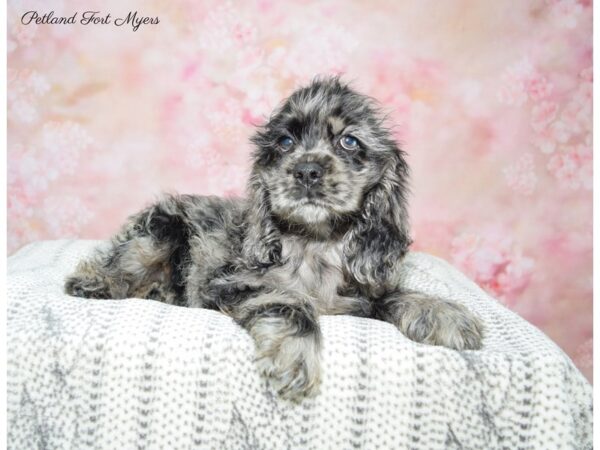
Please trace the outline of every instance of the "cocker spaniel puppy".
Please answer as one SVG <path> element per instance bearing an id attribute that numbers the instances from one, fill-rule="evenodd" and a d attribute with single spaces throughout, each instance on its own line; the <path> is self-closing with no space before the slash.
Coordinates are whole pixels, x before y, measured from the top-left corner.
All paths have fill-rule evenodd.
<path id="1" fill-rule="evenodd" d="M 406 200 L 408 167 L 399 148 L 390 135 L 373 100 L 352 90 L 337 78 L 318 79 L 293 93 L 273 114 L 268 123 L 253 135 L 254 153 L 247 199 L 228 199 L 188 195 L 168 196 L 131 217 L 107 248 L 99 249 L 66 280 L 65 291 L 74 296 L 100 299 L 147 298 L 181 306 L 211 308 L 229 315 L 255 339 L 257 367 L 282 397 L 295 401 L 316 394 L 321 380 L 319 315 L 348 314 L 388 321 L 413 341 L 457 349 L 479 349 L 482 341 L 482 322 L 461 305 L 402 289 L 399 272 L 410 243 Z"/>

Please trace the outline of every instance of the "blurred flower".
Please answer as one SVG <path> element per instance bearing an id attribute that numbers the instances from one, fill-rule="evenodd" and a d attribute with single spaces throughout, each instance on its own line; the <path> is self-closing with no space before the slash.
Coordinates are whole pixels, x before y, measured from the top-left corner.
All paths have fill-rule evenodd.
<path id="1" fill-rule="evenodd" d="M 222 165 L 222 160 L 219 155 L 213 148 L 209 146 L 209 140 L 201 134 L 196 142 L 192 143 L 184 150 L 184 160 L 187 166 L 188 165 L 193 169 L 205 169 L 207 174 L 218 171 L 220 165 Z"/>
<path id="2" fill-rule="evenodd" d="M 88 205 L 84 204 L 81 198 L 75 195 L 61 195 L 63 196 L 50 197 L 46 198 L 43 203 L 40 216 L 51 237 L 57 238 L 74 237 L 78 236 L 79 232 L 83 225 L 89 222 L 93 215 Z"/>
<path id="3" fill-rule="evenodd" d="M 534 130 L 539 132 L 547 126 L 556 118 L 558 109 L 558 105 L 554 102 L 547 101 L 543 101 L 543 102 L 534 106 L 532 110 L 532 119 L 531 124 Z"/>
<path id="4" fill-rule="evenodd" d="M 561 186 L 575 190 L 582 187 L 586 189 L 592 189 L 593 181 L 592 175 L 593 165 L 592 149 L 590 145 L 584 144 L 567 147 L 564 151 L 554 154 L 549 161 L 547 166 L 549 171 L 559 182 Z"/>
<path id="5" fill-rule="evenodd" d="M 486 290 L 510 306 L 517 300 L 517 296 L 524 291 L 529 284 L 533 272 L 534 264 L 533 260 L 524 256 L 520 250 L 514 245 L 509 231 L 496 228 L 483 229 L 479 234 L 469 233 L 464 233 L 456 237 L 452 242 L 452 249 L 451 253 L 453 262 Z"/>
<path id="6" fill-rule="evenodd" d="M 358 44 L 356 39 L 349 30 L 339 25 L 326 22 L 321 16 L 308 23 L 299 17 L 289 17 L 285 34 L 292 40 L 293 45 L 283 43 L 277 47 L 267 56 L 267 65 L 280 76 L 303 82 L 310 80 L 317 74 L 337 74 L 342 72 L 346 69 L 351 54 Z M 318 34 L 319 40 L 315 38 Z M 305 57 L 310 54 L 310 58 Z"/>
<path id="7" fill-rule="evenodd" d="M 23 123 L 29 124 L 35 122 L 38 118 L 38 114 L 36 109 L 32 102 L 24 98 L 18 98 L 9 103 L 9 118 Z"/>
<path id="8" fill-rule="evenodd" d="M 549 154 L 553 153 L 556 149 L 557 145 L 554 134 L 551 129 L 541 130 L 538 134 L 533 137 L 533 143 L 542 153 Z"/>
<path id="9" fill-rule="evenodd" d="M 13 23 L 11 27 L 9 27 L 9 43 L 12 50 L 13 50 L 19 47 L 27 47 L 31 45 L 33 41 L 37 34 L 38 26 L 24 25 L 18 20 Z"/>
<path id="10" fill-rule="evenodd" d="M 34 71 L 30 75 L 27 80 L 28 87 L 32 90 L 35 95 L 40 96 L 46 94 L 50 89 L 50 85 L 46 77 L 39 73 Z"/>
<path id="11" fill-rule="evenodd" d="M 42 128 L 41 141 L 42 159 L 45 160 L 48 166 L 58 168 L 63 173 L 73 173 L 77 165 L 81 152 L 91 144 L 92 140 L 85 128 L 75 122 L 67 121 L 62 122 L 46 122 Z"/>
<path id="12" fill-rule="evenodd" d="M 592 125 L 592 120 L 593 98 L 592 99 L 593 88 L 591 82 L 582 82 L 577 88 L 561 113 L 561 119 L 569 129 L 571 134 L 575 134 L 586 131 L 591 131 Z"/>
<path id="13" fill-rule="evenodd" d="M 524 89 L 523 84 L 517 82 L 509 81 L 505 81 L 501 86 L 498 91 L 497 96 L 498 100 L 502 103 L 513 106 L 522 106 L 527 100 L 527 95 Z"/>
<path id="14" fill-rule="evenodd" d="M 51 182 L 58 178 L 60 171 L 59 167 L 49 164 L 45 161 L 37 156 L 34 152 L 28 152 L 22 156 L 18 162 L 11 169 L 15 177 L 15 183 L 20 184 L 22 190 L 29 196 L 35 197 L 47 190 Z"/>
<path id="15" fill-rule="evenodd" d="M 517 192 L 524 195 L 531 195 L 535 190 L 538 181 L 535 172 L 533 155 L 527 153 L 519 158 L 516 162 L 506 167 L 503 171 L 504 176 L 508 186 Z"/>
<path id="16" fill-rule="evenodd" d="M 257 31 L 250 21 L 244 18 L 240 12 L 240 8 L 234 6 L 230 0 L 222 3 L 209 11 L 202 25 L 197 30 L 197 41 L 201 48 L 207 49 L 213 51 L 218 54 L 224 52 L 230 52 L 237 48 L 242 48 L 251 44 L 255 41 L 257 35 Z"/>
<path id="17" fill-rule="evenodd" d="M 45 95 L 50 89 L 50 84 L 45 76 L 36 71 L 14 71 L 8 75 L 8 89 L 7 93 L 8 107 L 8 119 L 22 123 L 31 124 L 38 120 L 39 114 L 37 106 L 40 100 L 39 98 Z"/>
<path id="18" fill-rule="evenodd" d="M 528 83 L 532 80 L 536 78 L 536 73 L 532 64 L 528 58 L 523 58 L 506 69 L 501 77 L 501 84 L 498 93 L 498 98 L 501 103 L 514 106 L 522 106 L 527 100 Z"/>
<path id="19" fill-rule="evenodd" d="M 553 85 L 548 81 L 546 77 L 542 76 L 533 76 L 525 80 L 526 90 L 532 100 L 537 101 L 541 100 L 549 96 L 553 89 Z"/>
<path id="20" fill-rule="evenodd" d="M 562 120 L 558 120 L 551 124 L 549 130 L 550 130 L 550 134 L 555 141 L 555 142 L 563 144 L 567 142 L 572 136 L 572 131 L 567 124 Z"/>

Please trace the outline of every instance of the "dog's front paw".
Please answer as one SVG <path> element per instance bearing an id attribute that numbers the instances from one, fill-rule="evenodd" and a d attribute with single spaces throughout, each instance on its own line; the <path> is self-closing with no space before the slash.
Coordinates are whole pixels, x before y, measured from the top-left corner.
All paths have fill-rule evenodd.
<path id="1" fill-rule="evenodd" d="M 257 343 L 257 365 L 262 375 L 266 377 L 280 397 L 297 403 L 306 397 L 314 397 L 318 392 L 320 384 L 320 368 L 318 348 L 314 336 L 288 336 L 280 338 L 267 339 Z"/>
<path id="2" fill-rule="evenodd" d="M 480 319 L 463 306 L 459 304 L 437 299 L 432 299 L 428 301 L 418 302 L 408 302 L 404 305 L 399 325 L 400 331 L 412 340 L 426 344 L 443 346 L 457 350 L 476 350 L 481 348 L 483 336 L 483 324 Z"/>

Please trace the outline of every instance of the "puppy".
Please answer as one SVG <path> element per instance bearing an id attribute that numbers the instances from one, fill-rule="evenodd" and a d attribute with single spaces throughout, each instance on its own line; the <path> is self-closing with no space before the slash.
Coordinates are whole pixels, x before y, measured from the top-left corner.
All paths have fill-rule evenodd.
<path id="1" fill-rule="evenodd" d="M 317 394 L 321 376 L 319 354 L 321 339 L 318 316 L 329 314 L 348 314 L 388 321 L 413 341 L 460 350 L 480 348 L 484 329 L 479 319 L 461 305 L 405 290 L 400 282 L 400 267 L 410 244 L 407 205 L 408 168 L 404 156 L 389 133 L 373 100 L 356 92 L 337 78 L 322 78 L 292 93 L 251 139 L 255 147 L 247 199 L 227 199 L 189 195 L 167 196 L 131 217 L 107 248 L 98 249 L 89 259 L 82 261 L 64 285 L 68 295 L 99 299 L 146 298 L 182 306 L 216 309 L 231 317 L 250 334 L 255 343 L 257 367 L 282 397 L 294 401 Z"/>

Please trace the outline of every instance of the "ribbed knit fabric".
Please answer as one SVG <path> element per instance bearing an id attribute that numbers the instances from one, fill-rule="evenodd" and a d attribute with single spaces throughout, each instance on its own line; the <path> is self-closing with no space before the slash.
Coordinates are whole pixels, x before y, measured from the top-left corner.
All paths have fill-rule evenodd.
<path id="1" fill-rule="evenodd" d="M 297 405 L 279 399 L 254 369 L 254 345 L 247 333 L 225 316 L 213 311 L 175 307 L 148 300 L 91 300 L 69 297 L 63 293 L 64 278 L 98 241 L 59 241 L 32 243 L 8 259 L 8 444 L 11 449 L 308 449 L 586 449 L 592 447 L 592 388 L 566 355 L 540 331 L 499 304 L 449 264 L 430 255 L 415 253 L 408 255 L 403 276 L 406 287 L 461 302 L 480 315 L 487 327 L 483 350 L 462 352 L 414 343 L 389 324 L 374 320 L 344 316 L 325 316 L 320 319 L 323 335 L 323 382 L 320 394 Z"/>

